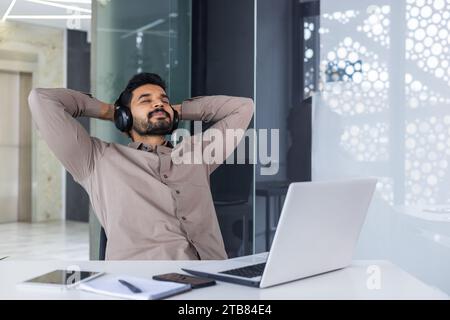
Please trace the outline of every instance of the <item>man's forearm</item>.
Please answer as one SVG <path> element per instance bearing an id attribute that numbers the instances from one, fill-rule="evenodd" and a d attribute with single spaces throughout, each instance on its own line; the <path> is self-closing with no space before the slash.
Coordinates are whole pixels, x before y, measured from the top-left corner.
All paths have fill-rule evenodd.
<path id="1" fill-rule="evenodd" d="M 202 146 L 204 151 L 212 141 L 212 137 L 220 133 L 223 139 L 215 141 L 223 141 L 221 151 L 215 150 L 215 157 L 209 153 L 203 154 L 203 158 L 207 164 L 209 174 L 213 172 L 223 161 L 229 157 L 243 137 L 243 135 L 238 134 L 237 136 L 234 134 L 246 130 L 252 118 L 254 105 L 252 99 L 243 97 L 221 96 L 202 96 L 188 99 L 182 102 L 181 119 L 188 120 L 215 123 L 203 133 L 203 137 Z M 235 132 L 231 135 L 226 132 L 230 130 Z M 220 151 L 221 156 L 217 155 Z"/>
<path id="2" fill-rule="evenodd" d="M 229 120 L 227 124 L 230 128 L 247 126 L 241 121 L 245 122 L 249 121 L 253 113 L 253 102 L 251 98 L 218 95 L 214 96 L 208 96 L 194 97 L 183 101 L 180 107 L 181 109 L 181 118 L 184 120 L 188 120 L 208 122 L 217 122 L 226 118 Z"/>
<path id="3" fill-rule="evenodd" d="M 172 105 L 172 108 L 178 113 L 180 117 L 182 117 L 182 113 L 181 104 L 176 104 L 178 105 Z"/>
<path id="4" fill-rule="evenodd" d="M 108 104 L 104 102 L 101 102 L 100 107 L 100 114 L 98 118 L 99 119 L 113 121 L 114 119 L 114 107 L 112 104 Z"/>
<path id="5" fill-rule="evenodd" d="M 34 89 L 31 95 L 35 96 L 39 96 L 42 103 L 37 103 L 30 105 L 31 111 L 36 113 L 36 115 L 43 115 L 48 114 L 49 117 L 60 109 L 67 113 L 71 116 L 75 118 L 82 116 L 108 120 L 113 120 L 114 109 L 112 105 L 100 101 L 85 93 L 69 89 L 61 88 L 53 88 L 41 89 Z"/>

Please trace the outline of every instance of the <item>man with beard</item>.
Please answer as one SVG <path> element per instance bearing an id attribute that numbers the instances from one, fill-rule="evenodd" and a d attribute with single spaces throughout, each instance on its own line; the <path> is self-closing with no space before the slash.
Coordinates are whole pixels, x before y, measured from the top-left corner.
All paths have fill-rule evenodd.
<path id="1" fill-rule="evenodd" d="M 223 259 L 227 258 L 209 187 L 209 175 L 221 164 L 216 162 L 186 163 L 174 163 L 171 154 L 184 144 L 194 143 L 195 139 L 186 139 L 175 147 L 164 137 L 175 129 L 179 119 L 214 123 L 210 129 L 221 133 L 224 140 L 221 159 L 225 160 L 232 152 L 226 145 L 237 146 L 240 140 L 226 141 L 225 131 L 230 129 L 245 130 L 250 122 L 253 112 L 253 101 L 247 98 L 224 96 L 206 96 L 187 99 L 180 104 L 172 106 L 166 93 L 165 83 L 157 74 L 141 73 L 132 77 L 114 105 L 108 104 L 77 91 L 59 88 L 31 90 L 29 104 L 33 119 L 41 135 L 55 155 L 89 195 L 92 206 L 107 235 L 106 259 L 112 260 L 131 259 L 141 260 L 202 259 Z M 120 130 L 125 132 L 133 140 L 128 146 L 103 141 L 88 134 L 75 118 L 84 116 L 113 121 Z"/>

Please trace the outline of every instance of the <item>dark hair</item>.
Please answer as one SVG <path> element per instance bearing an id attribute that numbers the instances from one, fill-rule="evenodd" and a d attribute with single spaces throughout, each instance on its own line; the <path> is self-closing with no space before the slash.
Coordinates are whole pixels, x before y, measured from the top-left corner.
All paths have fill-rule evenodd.
<path id="1" fill-rule="evenodd" d="M 132 96 L 132 92 L 139 87 L 147 84 L 151 84 L 159 86 L 164 90 L 166 90 L 166 85 L 164 81 L 158 74 L 153 73 L 149 73 L 143 72 L 145 73 L 140 73 L 135 75 L 129 80 L 127 85 L 120 95 L 115 104 L 116 105 L 121 104 L 119 105 L 130 107 Z"/>

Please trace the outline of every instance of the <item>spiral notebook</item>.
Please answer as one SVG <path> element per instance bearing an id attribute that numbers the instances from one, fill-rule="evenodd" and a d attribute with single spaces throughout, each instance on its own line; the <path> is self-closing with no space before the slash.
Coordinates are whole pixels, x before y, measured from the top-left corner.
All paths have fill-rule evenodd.
<path id="1" fill-rule="evenodd" d="M 127 299 L 146 300 L 152 300 L 161 299 L 191 290 L 191 286 L 187 284 L 159 281 L 151 279 L 141 278 L 123 275 L 105 274 L 104 275 L 79 285 L 77 289 L 104 295 Z M 141 290 L 143 292 L 135 293 L 127 286 L 122 284 L 124 281 L 132 286 Z"/>

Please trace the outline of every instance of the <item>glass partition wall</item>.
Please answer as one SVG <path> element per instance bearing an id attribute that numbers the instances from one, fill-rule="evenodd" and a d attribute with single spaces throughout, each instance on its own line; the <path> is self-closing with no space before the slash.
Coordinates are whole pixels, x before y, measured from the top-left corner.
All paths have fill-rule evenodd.
<path id="1" fill-rule="evenodd" d="M 256 123 L 258 142 L 258 162 L 255 168 L 255 204 L 254 221 L 255 234 L 254 249 L 256 253 L 266 251 L 270 248 L 288 187 L 290 182 L 311 181 L 311 96 L 318 89 L 319 67 L 319 1 L 262 0 L 255 2 L 256 40 L 256 62 L 255 77 Z M 267 131 L 267 152 L 263 152 L 261 143 Z"/>
<path id="2" fill-rule="evenodd" d="M 447 274 L 450 267 L 450 186 L 448 165 L 450 160 L 450 54 L 449 50 L 450 2 L 441 0 L 348 0 L 344 1 L 322 0 L 320 20 L 320 90 L 313 95 L 314 112 L 313 133 L 313 179 L 323 179 L 354 176 L 375 176 L 379 179 L 377 191 L 360 238 L 356 258 L 383 259 L 391 261 L 424 281 L 450 293 L 450 279 Z"/>
<path id="3" fill-rule="evenodd" d="M 447 275 L 450 265 L 450 190 L 449 185 L 450 137 L 450 54 L 449 50 L 450 2 L 441 0 L 308 0 L 280 1 L 256 0 L 256 128 L 279 128 L 279 164 L 277 174 L 269 176 L 262 175 L 258 163 L 255 173 L 255 252 L 261 252 L 270 248 L 288 184 L 292 181 L 322 180 L 363 176 L 378 176 L 377 190 L 360 237 L 354 259 L 384 259 L 396 264 L 425 282 L 450 293 L 450 279 Z"/>
<path id="4" fill-rule="evenodd" d="M 183 99 L 190 97 L 191 74 L 190 70 L 191 50 L 191 0 L 135 0 L 115 1 L 93 1 L 92 56 L 92 82 L 93 92 L 100 100 L 113 103 L 134 74 L 141 72 L 153 72 L 158 74 L 166 81 L 168 94 L 173 104 L 181 103 Z M 91 120 L 91 128 L 93 135 L 105 140 L 127 144 L 130 140 L 117 130 L 112 123 L 98 120 Z M 95 216 L 91 211 L 90 218 L 91 259 L 97 259 L 99 246 L 100 226 Z M 189 127 L 189 124 L 182 122 L 179 127 Z"/>

